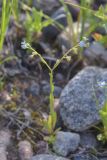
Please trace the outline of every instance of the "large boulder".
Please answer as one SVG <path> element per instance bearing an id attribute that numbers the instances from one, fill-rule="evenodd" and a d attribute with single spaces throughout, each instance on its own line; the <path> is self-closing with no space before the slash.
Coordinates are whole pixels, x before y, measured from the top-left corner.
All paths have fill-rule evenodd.
<path id="1" fill-rule="evenodd" d="M 98 123 L 100 121 L 99 110 L 101 108 L 105 101 L 105 92 L 104 88 L 100 87 L 99 87 L 98 83 L 99 81 L 103 81 L 107 82 L 107 69 L 104 69 L 96 67 L 87 67 L 81 71 L 72 79 L 70 81 L 65 87 L 62 92 L 60 98 L 60 114 L 63 121 L 66 127 L 72 130 L 77 131 L 83 131 Z M 97 105 L 96 106 L 96 102 L 98 99 L 99 104 Z"/>

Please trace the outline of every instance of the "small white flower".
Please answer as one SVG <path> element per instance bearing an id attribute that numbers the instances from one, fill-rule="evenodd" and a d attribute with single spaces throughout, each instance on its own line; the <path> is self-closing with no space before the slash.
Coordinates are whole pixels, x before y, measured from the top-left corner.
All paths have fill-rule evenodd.
<path id="1" fill-rule="evenodd" d="M 80 41 L 79 45 L 81 48 L 86 46 L 86 45 L 85 41 L 81 40 L 83 41 Z"/>
<path id="2" fill-rule="evenodd" d="M 25 49 L 29 48 L 29 44 L 24 41 L 22 42 L 21 43 L 21 48 L 24 49 Z"/>
<path id="3" fill-rule="evenodd" d="M 106 82 L 104 81 L 101 81 L 97 82 L 98 86 L 101 87 L 101 88 L 106 86 Z"/>
<path id="4" fill-rule="evenodd" d="M 82 49 L 82 47 L 87 47 L 88 42 L 88 38 L 84 37 L 83 38 L 79 43 L 79 45 Z"/>

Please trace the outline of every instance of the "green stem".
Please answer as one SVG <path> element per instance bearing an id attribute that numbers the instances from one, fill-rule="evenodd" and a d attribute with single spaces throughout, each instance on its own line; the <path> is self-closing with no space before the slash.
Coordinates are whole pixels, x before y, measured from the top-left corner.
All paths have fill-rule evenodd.
<path id="1" fill-rule="evenodd" d="M 50 74 L 49 72 L 50 78 L 50 114 L 52 115 L 54 112 L 54 89 L 53 76 L 53 71 L 51 70 Z"/>
<path id="2" fill-rule="evenodd" d="M 1 24 L 0 29 L 1 27 L 0 32 L 0 52 L 2 49 L 3 45 L 5 36 L 6 30 L 7 29 L 10 17 L 12 6 L 13 8 L 12 4 L 13 6 L 13 0 L 8 0 L 8 3 L 7 0 L 3 0 L 2 9 Z"/>
<path id="3" fill-rule="evenodd" d="M 48 64 L 45 60 L 41 55 L 42 54 L 40 54 L 36 51 L 29 45 L 29 48 L 32 52 L 33 50 L 33 55 L 38 55 L 38 56 L 41 60 L 47 67 L 49 70 L 50 72 L 52 70 Z"/>
<path id="4" fill-rule="evenodd" d="M 81 11 L 82 13 L 81 12 L 82 16 L 82 23 L 81 27 L 80 40 L 81 40 L 84 34 L 85 22 L 84 11 Z"/>
<path id="5" fill-rule="evenodd" d="M 4 36 L 5 23 L 6 15 L 6 0 L 3 1 L 2 15 L 2 19 L 1 28 L 1 32 L 0 45 L 0 51 L 2 48 Z"/>
<path id="6" fill-rule="evenodd" d="M 61 58 L 61 60 L 60 58 L 58 62 L 57 60 L 54 66 L 53 65 L 52 71 L 54 71 L 63 60 L 64 59 L 65 59 L 68 54 L 80 45 L 78 43 L 77 45 L 68 50 Z"/>
<path id="7" fill-rule="evenodd" d="M 45 65 L 46 65 L 50 72 L 49 74 L 50 78 L 50 95 L 49 99 L 50 103 L 50 114 L 53 115 L 54 111 L 54 97 L 53 92 L 54 94 L 54 89 L 53 76 L 53 71 L 46 61 L 45 60 L 41 55 L 42 54 L 40 54 L 36 51 L 30 46 L 29 45 L 29 49 L 33 51 L 33 55 L 38 55 L 38 56 Z"/>
<path id="8" fill-rule="evenodd" d="M 105 138 L 107 141 L 107 127 L 104 127 L 104 132 Z"/>
<path id="9" fill-rule="evenodd" d="M 64 8 L 66 13 L 67 21 L 69 28 L 70 29 L 71 29 L 73 39 L 70 37 L 70 40 L 73 41 L 73 46 L 76 42 L 77 43 L 76 35 L 75 32 L 74 28 L 73 21 L 72 17 L 68 8 L 64 1 L 65 0 L 60 0 L 60 1 L 62 4 Z M 67 32 L 68 38 L 70 35 L 69 36 L 69 32 Z"/>

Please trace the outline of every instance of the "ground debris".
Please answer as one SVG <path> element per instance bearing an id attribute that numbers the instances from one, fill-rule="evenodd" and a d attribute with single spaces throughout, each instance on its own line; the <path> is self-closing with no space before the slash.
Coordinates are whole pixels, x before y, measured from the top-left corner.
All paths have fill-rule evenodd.
<path id="1" fill-rule="evenodd" d="M 31 158 L 33 155 L 32 147 L 29 141 L 25 140 L 24 141 L 20 141 L 18 145 L 19 148 L 18 149 L 20 160 L 31 160 Z"/>
<path id="2" fill-rule="evenodd" d="M 9 130 L 4 130 L 0 131 L 0 160 L 7 160 L 7 152 L 6 149 L 7 151 L 7 147 L 10 143 L 10 140 L 11 134 Z"/>

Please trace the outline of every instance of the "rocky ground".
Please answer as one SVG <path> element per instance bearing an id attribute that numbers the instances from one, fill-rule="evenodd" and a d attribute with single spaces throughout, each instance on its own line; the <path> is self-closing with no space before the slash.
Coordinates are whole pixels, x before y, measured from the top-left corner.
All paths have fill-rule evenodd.
<path id="1" fill-rule="evenodd" d="M 57 132 L 55 141 L 51 146 L 44 140 L 44 136 L 47 134 L 42 131 L 43 127 L 41 123 L 41 119 L 48 116 L 49 110 L 49 95 L 50 91 L 49 80 L 49 75 L 46 67 L 42 64 L 38 58 L 31 59 L 28 54 L 27 50 L 23 50 L 21 47 L 21 42 L 25 36 L 25 32 L 24 29 L 17 25 L 11 17 L 11 23 L 7 32 L 4 47 L 1 53 L 4 59 L 9 54 L 17 57 L 17 59 L 13 59 L 5 63 L 0 66 L 0 105 L 1 109 L 0 116 L 0 160 L 107 160 L 107 144 L 98 141 L 97 136 L 100 133 L 97 127 L 101 126 L 101 120 L 99 115 L 99 111 L 104 103 L 106 97 L 104 88 L 99 87 L 98 82 L 103 81 L 107 82 L 107 48 L 100 43 L 90 39 L 90 46 L 82 51 L 83 59 L 79 58 L 78 55 L 74 55 L 71 62 L 63 61 L 54 74 L 54 81 L 55 87 L 54 94 L 55 100 L 54 104 L 58 117 L 56 128 L 60 127 L 62 129 Z M 51 25 L 45 28 L 44 28 L 40 37 L 37 42 L 32 43 L 32 45 L 37 51 L 41 53 L 48 63 L 52 66 L 58 58 L 62 56 L 72 46 L 72 42 L 70 42 L 68 37 L 63 30 L 60 30 L 54 26 Z M 45 0 L 43 1 L 33 0 L 33 6 L 38 9 L 42 9 L 44 13 L 45 13 L 60 23 L 67 29 L 67 18 L 64 9 L 58 0 Z M 76 23 L 80 9 L 69 6 L 68 6 L 73 18 L 74 23 Z M 107 0 L 96 0 L 93 5 L 93 8 L 97 9 L 99 5 L 107 3 Z M 24 13 L 22 13 L 20 19 L 20 24 L 25 17 Z M 73 0 L 73 3 L 79 4 L 79 0 Z M 99 102 L 99 105 L 96 104 L 96 96 Z M 105 28 L 100 28 L 100 33 Z"/>

